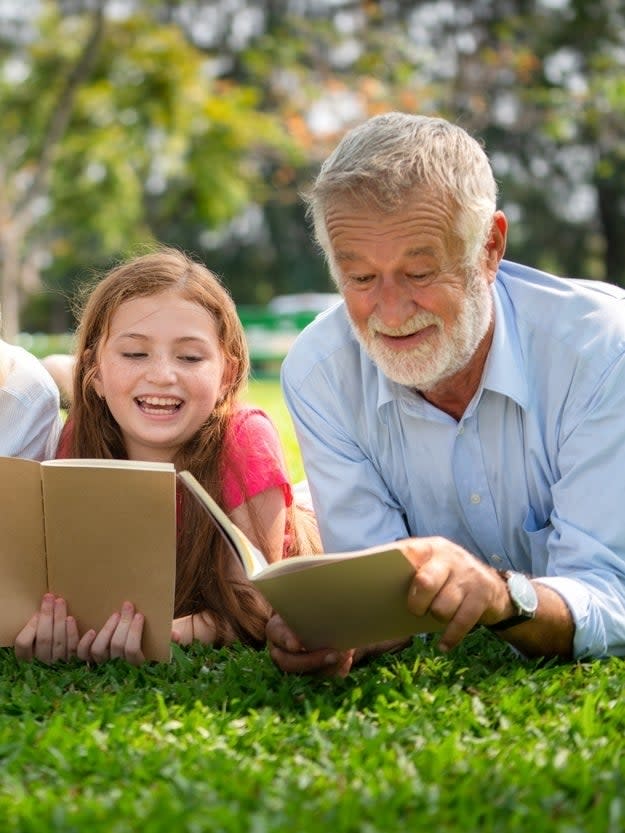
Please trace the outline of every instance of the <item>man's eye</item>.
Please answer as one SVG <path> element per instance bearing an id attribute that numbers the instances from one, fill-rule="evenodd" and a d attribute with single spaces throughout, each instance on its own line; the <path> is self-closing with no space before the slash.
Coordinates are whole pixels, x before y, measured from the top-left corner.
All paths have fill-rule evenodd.
<path id="1" fill-rule="evenodd" d="M 359 275 L 351 276 L 349 280 L 353 283 L 357 285 L 366 285 L 374 280 L 375 276 L 371 274 L 365 275 Z"/>
<path id="2" fill-rule="evenodd" d="M 427 271 L 429 272 L 406 273 L 406 277 L 410 280 L 416 283 L 425 284 L 429 284 L 435 281 L 437 274 L 435 271 Z"/>

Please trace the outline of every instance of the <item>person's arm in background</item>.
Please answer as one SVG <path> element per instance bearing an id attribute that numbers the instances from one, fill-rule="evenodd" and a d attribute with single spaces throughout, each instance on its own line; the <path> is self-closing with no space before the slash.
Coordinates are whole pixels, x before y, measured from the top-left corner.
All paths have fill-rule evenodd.
<path id="1" fill-rule="evenodd" d="M 0 388 L 0 455 L 40 460 L 50 459 L 54 456 L 61 428 L 58 391 L 51 378 L 36 358 L 26 351 L 0 341 L 4 362 L 4 380 Z"/>

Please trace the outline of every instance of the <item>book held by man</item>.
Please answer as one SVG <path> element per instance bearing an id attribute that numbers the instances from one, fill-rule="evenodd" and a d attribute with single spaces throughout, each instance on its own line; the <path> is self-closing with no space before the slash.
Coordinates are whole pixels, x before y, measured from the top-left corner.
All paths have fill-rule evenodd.
<path id="1" fill-rule="evenodd" d="M 174 465 L 120 460 L 65 459 L 42 462 L 4 457 L 0 459 L 0 646 L 13 645 L 16 636 L 39 606 L 44 592 L 51 592 L 66 599 L 69 613 L 76 618 L 80 634 L 93 627 L 98 631 L 109 617 L 127 598 L 146 616 L 142 647 L 147 660 L 169 660 L 175 586 L 176 542 L 176 476 Z"/>
<path id="2" fill-rule="evenodd" d="M 309 649 L 328 647 L 339 649 L 355 648 L 383 641 L 402 638 L 418 633 L 441 631 L 444 627 L 431 616 L 416 617 L 407 610 L 407 598 L 415 567 L 396 545 L 391 543 L 353 552 L 333 554 L 300 555 L 269 564 L 244 534 L 229 518 L 189 472 L 182 472 L 178 476 L 209 514 L 243 565 L 246 575 Z"/>

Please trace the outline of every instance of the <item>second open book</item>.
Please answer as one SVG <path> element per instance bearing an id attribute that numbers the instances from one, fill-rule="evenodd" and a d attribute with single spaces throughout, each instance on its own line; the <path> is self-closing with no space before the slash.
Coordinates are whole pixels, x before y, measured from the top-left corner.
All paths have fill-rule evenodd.
<path id="1" fill-rule="evenodd" d="M 388 544 L 348 553 L 332 554 L 300 555 L 269 564 L 244 534 L 229 518 L 189 472 L 183 472 L 177 475 L 210 515 L 241 562 L 249 579 L 309 649 L 328 647 L 340 649 L 355 648 L 383 641 L 407 637 L 415 633 L 440 631 L 444 627 L 430 616 L 416 617 L 407 610 L 408 591 L 416 569 L 397 546 Z"/>

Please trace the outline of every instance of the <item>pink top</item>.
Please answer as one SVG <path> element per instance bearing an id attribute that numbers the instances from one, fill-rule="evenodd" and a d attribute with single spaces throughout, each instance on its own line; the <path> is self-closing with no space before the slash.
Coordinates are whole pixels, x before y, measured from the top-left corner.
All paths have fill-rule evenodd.
<path id="1" fill-rule="evenodd" d="M 229 512 L 256 495 L 269 488 L 280 487 L 283 491 L 287 508 L 293 501 L 293 496 L 280 443 L 276 429 L 266 413 L 257 408 L 242 408 L 234 414 L 228 427 L 224 442 L 224 452 L 222 458 L 223 496 L 225 510 Z"/>

